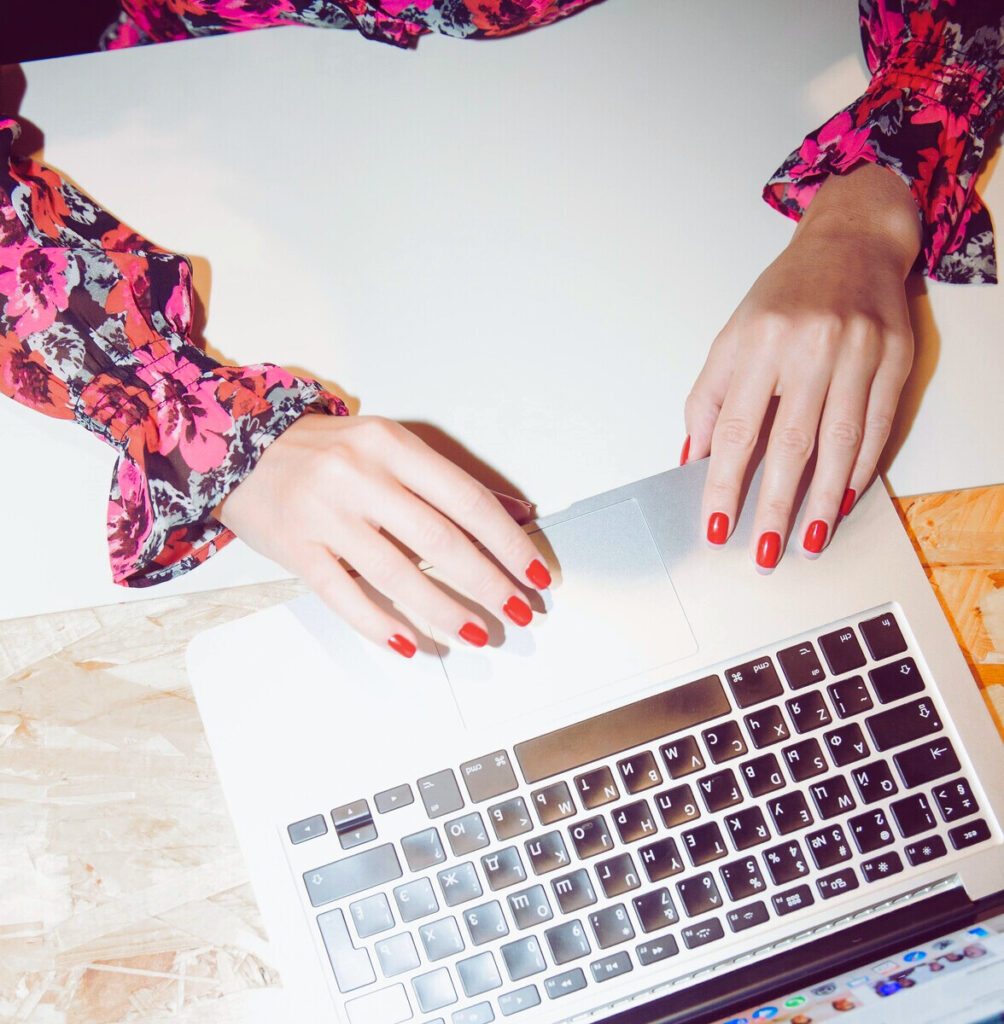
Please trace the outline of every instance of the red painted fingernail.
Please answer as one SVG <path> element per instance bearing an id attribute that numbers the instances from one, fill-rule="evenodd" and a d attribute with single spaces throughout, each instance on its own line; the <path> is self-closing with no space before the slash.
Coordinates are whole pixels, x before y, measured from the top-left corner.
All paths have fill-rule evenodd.
<path id="1" fill-rule="evenodd" d="M 841 517 L 847 516 L 852 509 L 856 499 L 856 490 L 848 488 L 845 492 L 840 506 L 839 513 Z"/>
<path id="2" fill-rule="evenodd" d="M 511 596 L 503 606 L 503 610 L 510 619 L 518 626 L 525 626 L 529 624 L 532 619 L 533 615 L 532 611 L 529 605 L 517 596 Z"/>
<path id="3" fill-rule="evenodd" d="M 684 465 L 688 461 L 691 439 L 689 433 L 685 439 L 681 452 L 679 465 Z"/>
<path id="4" fill-rule="evenodd" d="M 413 657 L 417 649 L 415 644 L 405 636 L 396 633 L 387 640 L 388 646 L 401 656 L 409 659 Z"/>
<path id="5" fill-rule="evenodd" d="M 545 565 L 538 559 L 534 559 L 529 565 L 525 571 L 525 575 L 536 589 L 547 589 L 552 584 L 552 577 Z"/>
<path id="6" fill-rule="evenodd" d="M 811 522 L 806 530 L 803 541 L 803 546 L 806 551 L 813 554 L 817 554 L 821 552 L 826 542 L 828 531 L 828 524 L 822 520 L 815 520 Z"/>
<path id="7" fill-rule="evenodd" d="M 487 644 L 488 638 L 488 634 L 483 628 L 472 622 L 467 622 L 459 631 L 459 636 L 472 646 L 479 647 L 483 647 Z"/>
<path id="8" fill-rule="evenodd" d="M 725 513 L 717 512 L 711 515 L 708 522 L 707 534 L 707 538 L 709 542 L 715 545 L 723 545 L 727 539 L 729 530 L 729 518 Z"/>
<path id="9" fill-rule="evenodd" d="M 762 568 L 771 570 L 775 568 L 779 559 L 781 542 L 778 532 L 770 531 L 762 534 L 758 543 L 756 557 L 756 564 Z"/>

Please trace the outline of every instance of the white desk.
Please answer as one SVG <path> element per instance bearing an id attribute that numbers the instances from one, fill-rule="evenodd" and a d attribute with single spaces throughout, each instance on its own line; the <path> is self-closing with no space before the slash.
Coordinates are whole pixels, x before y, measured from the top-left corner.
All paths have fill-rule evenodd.
<path id="1" fill-rule="evenodd" d="M 333 382 L 363 411 L 420 423 L 499 489 L 523 492 L 544 512 L 674 464 L 683 438 L 682 404 L 711 340 L 755 277 L 787 241 L 792 225 L 758 199 L 763 180 L 803 137 L 865 84 L 854 3 L 609 1 L 546 30 L 488 44 L 426 37 L 414 54 L 370 43 L 353 33 L 286 29 L 28 64 L 21 114 L 45 132 L 44 158 L 150 239 L 195 257 L 210 347 L 229 361 L 279 361 Z M 3 536 L 31 539 L 5 548 L 0 618 L 153 595 L 108 584 L 103 519 L 113 454 L 82 431 L 2 401 L 0 405 L 0 480 L 21 499 L 0 502 Z M 1004 290 L 930 285 L 912 301 L 921 352 L 901 415 L 889 477 L 899 495 L 1004 481 L 1004 457 L 996 411 L 1004 406 Z M 236 546 L 156 596 L 266 578 L 270 567 Z M 993 210 L 1004 210 L 1004 179 L 998 173 L 984 192 Z"/>

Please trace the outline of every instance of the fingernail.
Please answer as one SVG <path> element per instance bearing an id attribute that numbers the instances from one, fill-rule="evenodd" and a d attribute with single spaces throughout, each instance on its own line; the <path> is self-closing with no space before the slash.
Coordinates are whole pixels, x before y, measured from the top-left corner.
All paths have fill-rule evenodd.
<path id="1" fill-rule="evenodd" d="M 680 456 L 680 466 L 684 465 L 688 461 L 691 439 L 689 433 L 685 439 Z"/>
<path id="2" fill-rule="evenodd" d="M 534 559 L 525 570 L 525 574 L 534 587 L 541 590 L 546 589 L 552 584 L 552 577 L 545 565 L 538 559 Z"/>
<path id="3" fill-rule="evenodd" d="M 511 596 L 503 606 L 503 610 L 510 619 L 518 626 L 527 626 L 532 619 L 533 615 L 532 611 L 529 605 L 517 596 Z"/>
<path id="4" fill-rule="evenodd" d="M 723 545 L 727 539 L 729 530 L 729 518 L 725 513 L 717 512 L 711 515 L 708 522 L 707 535 L 707 540 L 714 545 Z"/>
<path id="5" fill-rule="evenodd" d="M 488 638 L 488 634 L 483 628 L 472 622 L 467 622 L 459 631 L 458 635 L 468 643 L 476 647 L 483 647 L 487 644 Z"/>
<path id="6" fill-rule="evenodd" d="M 401 656 L 409 659 L 413 657 L 417 649 L 415 644 L 405 636 L 396 633 L 387 640 L 388 646 Z"/>
<path id="7" fill-rule="evenodd" d="M 779 558 L 781 543 L 779 533 L 772 531 L 762 533 L 758 543 L 756 555 L 756 563 L 761 569 L 771 570 L 775 568 Z"/>
<path id="8" fill-rule="evenodd" d="M 803 543 L 803 547 L 806 552 L 813 554 L 819 554 L 825 545 L 828 532 L 828 524 L 822 520 L 814 520 L 809 525 L 805 532 Z"/>
<path id="9" fill-rule="evenodd" d="M 848 488 L 845 492 L 840 506 L 839 513 L 841 517 L 847 516 L 852 509 L 856 499 L 856 490 Z"/>

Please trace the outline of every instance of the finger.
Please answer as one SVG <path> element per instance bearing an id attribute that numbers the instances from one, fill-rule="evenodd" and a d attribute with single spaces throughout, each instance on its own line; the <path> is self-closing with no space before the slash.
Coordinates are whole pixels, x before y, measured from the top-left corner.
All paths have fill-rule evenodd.
<path id="1" fill-rule="evenodd" d="M 356 631 L 376 644 L 388 647 L 405 658 L 412 658 L 417 648 L 415 634 L 407 625 L 388 613 L 369 597 L 330 551 L 316 544 L 306 549 L 297 566 L 292 559 L 289 565 L 337 616 L 342 618 Z"/>
<path id="2" fill-rule="evenodd" d="M 689 461 L 703 458 L 710 453 L 713 433 L 732 377 L 732 359 L 735 351 L 729 336 L 723 331 L 711 346 L 706 360 L 685 403 L 684 412 L 686 437 L 680 460 L 681 466 Z"/>

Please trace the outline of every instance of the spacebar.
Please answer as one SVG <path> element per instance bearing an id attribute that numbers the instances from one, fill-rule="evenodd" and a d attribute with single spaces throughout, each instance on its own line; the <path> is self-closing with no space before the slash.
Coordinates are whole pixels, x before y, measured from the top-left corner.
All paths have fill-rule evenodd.
<path id="1" fill-rule="evenodd" d="M 311 903 L 316 907 L 365 890 L 400 877 L 403 873 L 396 853 L 392 844 L 386 844 L 347 857 L 304 873 L 303 877 Z"/>
<path id="2" fill-rule="evenodd" d="M 731 706 L 718 675 L 712 675 L 666 690 L 661 693 L 515 745 L 514 751 L 527 782 L 532 783 L 590 762 L 689 728 L 729 712 Z"/>

